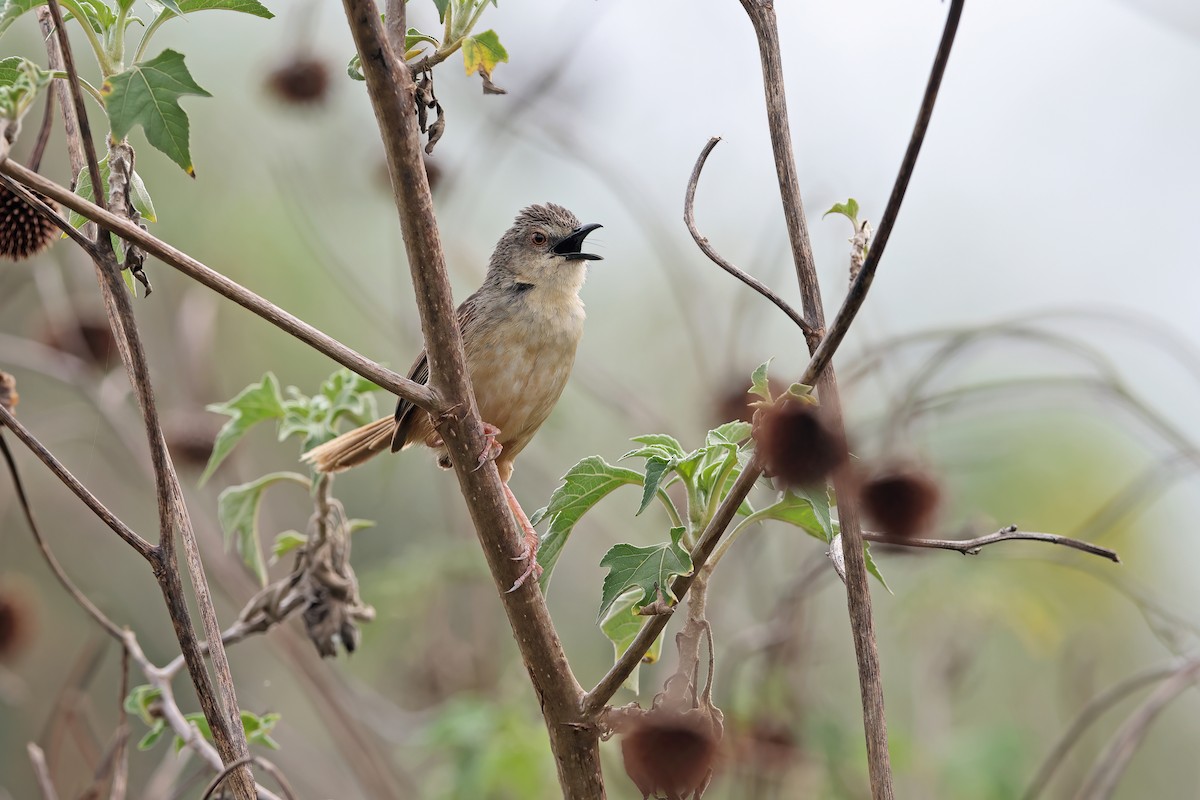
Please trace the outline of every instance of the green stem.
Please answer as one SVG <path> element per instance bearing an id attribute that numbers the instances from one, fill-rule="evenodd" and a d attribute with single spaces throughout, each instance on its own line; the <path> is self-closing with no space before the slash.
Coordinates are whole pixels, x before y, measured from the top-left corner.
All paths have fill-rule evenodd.
<path id="1" fill-rule="evenodd" d="M 87 22 L 87 18 L 79 4 L 74 0 L 59 0 L 61 6 L 65 7 L 79 23 L 90 43 L 103 76 L 107 78 L 116 71 L 102 43 L 95 32 Z"/>
<path id="2" fill-rule="evenodd" d="M 118 3 L 119 7 L 114 26 L 109 30 L 111 38 L 109 52 L 114 66 L 118 72 L 124 70 L 124 62 L 127 18 L 129 8 Z"/>
<path id="3" fill-rule="evenodd" d="M 756 512 L 749 515 L 735 526 L 726 536 L 705 565 L 705 569 L 709 571 L 720 561 L 734 541 L 746 530 L 751 526 L 767 518 L 764 512 Z"/>
<path id="4" fill-rule="evenodd" d="M 724 495 L 724 487 L 733 469 L 737 466 L 738 460 L 735 453 L 734 458 L 728 458 L 721 471 L 712 485 L 711 495 L 708 502 L 705 515 L 705 520 L 711 519 Z"/>
<path id="5" fill-rule="evenodd" d="M 663 504 L 670 518 L 673 527 L 682 527 L 687 528 L 678 511 L 673 501 L 661 487 L 657 493 L 658 498 Z M 690 530 L 688 534 L 690 538 Z"/>
<path id="6" fill-rule="evenodd" d="M 150 40 L 160 27 L 167 21 L 177 15 L 169 10 L 164 9 L 159 15 L 147 28 L 143 34 L 133 57 L 132 63 L 136 64 L 140 62 L 144 56 Z"/>
<path id="7" fill-rule="evenodd" d="M 80 76 L 79 81 L 84 90 L 98 102 L 104 108 L 104 99 L 102 94 L 92 85 Z M 67 72 L 61 71 L 50 71 L 51 77 L 55 79 L 69 80 Z"/>

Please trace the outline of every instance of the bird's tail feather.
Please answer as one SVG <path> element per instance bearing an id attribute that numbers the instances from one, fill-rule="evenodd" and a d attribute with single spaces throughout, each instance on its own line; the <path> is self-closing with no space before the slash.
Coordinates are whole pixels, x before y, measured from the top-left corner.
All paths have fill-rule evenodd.
<path id="1" fill-rule="evenodd" d="M 302 461 L 312 464 L 321 473 L 330 474 L 340 472 L 360 464 L 381 452 L 389 449 L 396 424 L 395 417 L 389 416 L 347 432 L 304 453 L 301 457 Z"/>

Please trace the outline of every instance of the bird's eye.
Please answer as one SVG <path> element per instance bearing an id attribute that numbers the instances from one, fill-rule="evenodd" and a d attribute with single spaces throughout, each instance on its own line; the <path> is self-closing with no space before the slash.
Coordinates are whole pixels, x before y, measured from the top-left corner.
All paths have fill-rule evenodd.
<path id="1" fill-rule="evenodd" d="M 530 238 L 535 245 L 544 245 L 548 240 L 546 234 L 540 231 L 535 231 Z"/>

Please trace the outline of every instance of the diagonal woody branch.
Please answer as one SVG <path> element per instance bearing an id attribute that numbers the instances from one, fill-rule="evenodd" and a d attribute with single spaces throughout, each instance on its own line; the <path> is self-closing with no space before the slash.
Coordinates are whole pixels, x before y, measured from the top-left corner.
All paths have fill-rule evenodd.
<path id="1" fill-rule="evenodd" d="M 454 465 L 461 489 L 526 668 L 542 708 L 563 794 L 571 800 L 604 797 L 597 731 L 584 723 L 581 711 L 582 689 L 573 675 L 536 581 L 528 581 L 515 591 L 508 591 L 522 572 L 518 531 L 493 462 L 476 469 L 477 458 L 485 443 L 468 373 L 422 155 L 411 71 L 388 41 L 374 0 L 342 0 L 386 152 L 390 176 L 410 266 L 430 368 L 430 386 L 445 400 L 446 410 L 433 419 Z M 389 27 L 404 31 L 403 3 L 389 3 Z"/>
<path id="2" fill-rule="evenodd" d="M 10 160 L 0 161 L 0 172 L 21 184 L 37 191 L 113 233 L 139 246 L 163 262 L 224 297 L 243 307 L 358 374 L 372 381 L 386 390 L 428 411 L 437 412 L 441 405 L 434 391 L 376 363 L 192 257 L 161 240 L 127 220 L 78 196 L 66 188 Z"/>

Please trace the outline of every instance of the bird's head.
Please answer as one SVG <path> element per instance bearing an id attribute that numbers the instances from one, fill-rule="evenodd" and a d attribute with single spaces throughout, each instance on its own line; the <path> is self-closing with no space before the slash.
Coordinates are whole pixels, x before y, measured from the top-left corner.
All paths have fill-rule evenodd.
<path id="1" fill-rule="evenodd" d="M 582 250 L 585 238 L 600 224 L 581 224 L 574 214 L 562 206 L 548 203 L 526 207 L 520 212 L 512 225 L 498 243 L 491 260 L 489 272 L 493 275 L 523 286 L 557 287 L 578 290 L 586 273 L 586 263 L 603 257 Z"/>

